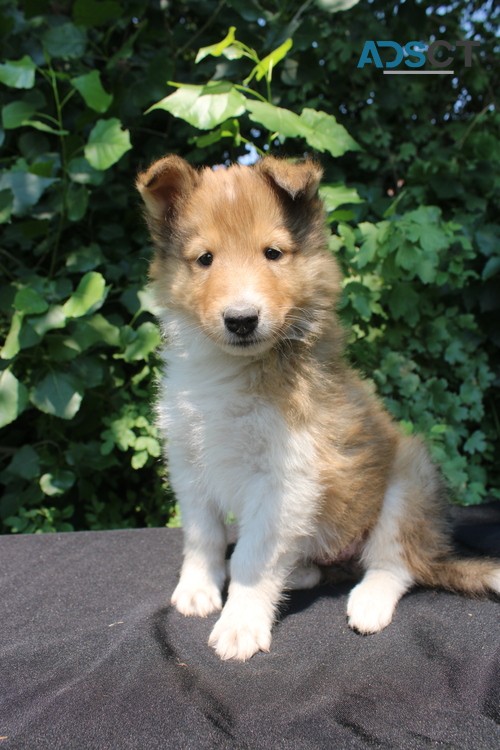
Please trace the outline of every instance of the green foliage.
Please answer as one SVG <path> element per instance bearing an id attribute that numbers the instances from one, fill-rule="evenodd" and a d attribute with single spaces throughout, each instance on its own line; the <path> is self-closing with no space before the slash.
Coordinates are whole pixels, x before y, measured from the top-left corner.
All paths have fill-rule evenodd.
<path id="1" fill-rule="evenodd" d="M 2 106 L 2 174 L 0 178 L 0 220 L 4 226 L 1 252 L 0 324 L 2 328 L 0 359 L 0 424 L 2 428 L 0 516 L 5 530 L 26 532 L 130 526 L 166 522 L 171 512 L 172 496 L 164 491 L 158 439 L 150 410 L 153 384 L 158 373 L 155 352 L 160 342 L 146 287 L 147 241 L 134 200 L 132 175 L 137 166 L 123 163 L 132 146 L 123 112 L 127 86 L 119 83 L 120 56 L 106 69 L 96 69 L 91 44 L 103 45 L 99 54 L 109 57 L 116 40 L 105 47 L 110 28 L 94 33 L 94 23 L 109 24 L 121 7 L 118 3 L 74 4 L 72 16 L 37 15 L 41 6 L 20 14 L 14 3 L 2 4 L 3 41 L 11 51 L 0 70 Z M 130 432 L 128 441 L 123 439 L 123 429 Z"/>
<path id="2" fill-rule="evenodd" d="M 178 89 L 148 109 L 148 113 L 160 108 L 202 130 L 213 130 L 208 138 L 198 139 L 198 145 L 212 144 L 229 136 L 238 146 L 242 143 L 251 144 L 250 140 L 241 136 L 238 118 L 247 113 L 250 121 L 264 127 L 269 133 L 267 146 L 278 137 L 282 142 L 287 138 L 302 138 L 313 148 L 322 152 L 328 151 L 332 156 L 340 156 L 350 149 L 358 149 L 357 145 L 344 128 L 333 116 L 322 111 L 306 108 L 298 115 L 292 111 L 278 106 L 272 102 L 271 83 L 275 67 L 286 55 L 293 45 L 292 39 L 288 39 L 261 60 L 255 51 L 235 38 L 236 27 L 231 27 L 225 38 L 219 43 L 200 49 L 196 58 L 196 63 L 210 56 L 232 59 L 247 58 L 254 64 L 242 84 L 221 80 L 212 80 L 201 86 L 169 82 Z M 248 85 L 254 79 L 258 81 L 265 80 L 267 98 Z M 213 131 L 218 125 L 223 126 Z"/>
<path id="3" fill-rule="evenodd" d="M 348 273 L 344 286 L 343 313 L 352 330 L 352 351 L 372 377 L 395 417 L 403 422 L 406 431 L 415 431 L 427 435 L 433 455 L 439 461 L 456 497 L 466 498 L 469 503 L 481 501 L 487 484 L 486 465 L 494 460 L 495 432 L 488 439 L 483 429 L 470 430 L 485 424 L 486 418 L 483 394 L 488 392 L 495 380 L 487 354 L 478 347 L 484 338 L 473 315 L 460 309 L 460 300 L 464 287 L 476 274 L 467 268 L 474 257 L 471 243 L 460 224 L 444 221 L 440 210 L 434 206 L 422 206 L 417 209 L 376 223 L 361 222 L 354 231 L 347 225 L 339 224 L 339 236 L 332 239 L 332 244 L 341 255 Z"/>
<path id="4" fill-rule="evenodd" d="M 137 0 L 80 0 L 52 5 L 44 0 L 19 4 L 6 0 L 0 6 L 0 36 L 4 58 L 0 65 L 0 221 L 3 230 L 0 251 L 0 518 L 5 532 L 31 532 L 89 528 L 94 529 L 180 522 L 163 473 L 151 406 L 158 366 L 155 352 L 159 343 L 146 277 L 149 246 L 133 186 L 135 171 L 163 153 L 173 151 L 196 163 L 218 164 L 271 151 L 295 156 L 305 151 L 322 153 L 327 176 L 322 190 L 332 231 L 331 245 L 346 273 L 341 311 L 350 332 L 350 351 L 355 364 L 370 376 L 404 430 L 422 432 L 442 465 L 456 501 L 479 502 L 498 485 L 498 391 L 500 279 L 499 221 L 500 123 L 494 92 L 499 90 L 494 17 L 489 3 L 455 1 L 445 9 L 416 2 L 281 2 L 266 0 L 158 4 Z M 356 65 L 365 39 L 408 40 L 408 27 L 414 39 L 461 39 L 468 33 L 481 41 L 470 68 L 457 67 L 456 76 L 388 76 Z"/>

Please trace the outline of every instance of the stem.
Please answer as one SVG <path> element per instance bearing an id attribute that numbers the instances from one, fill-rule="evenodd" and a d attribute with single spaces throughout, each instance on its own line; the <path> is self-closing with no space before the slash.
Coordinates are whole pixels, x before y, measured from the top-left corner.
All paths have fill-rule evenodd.
<path id="1" fill-rule="evenodd" d="M 40 118 L 43 118 L 51 122 L 56 125 L 60 125 L 59 124 L 58 120 L 54 117 L 45 113 L 41 112 L 35 112 L 36 116 Z"/>
<path id="2" fill-rule="evenodd" d="M 288 25 L 294 25 L 298 23 L 302 15 L 309 7 L 312 4 L 313 0 L 305 0 L 305 1 L 302 5 L 297 11 L 291 20 L 290 24 Z"/>
<path id="3" fill-rule="evenodd" d="M 60 135 L 61 164 L 62 172 L 62 206 L 59 218 L 50 265 L 49 276 L 53 277 L 55 271 L 59 248 L 63 230 L 66 222 L 67 208 L 68 175 L 67 172 L 67 160 L 66 141 L 64 135 Z M 64 104 L 68 101 L 68 97 L 61 103 L 56 76 L 51 66 L 49 66 L 50 83 L 52 88 L 59 130 L 63 131 L 63 121 L 62 112 Z"/>
<path id="4" fill-rule="evenodd" d="M 273 103 L 271 101 L 271 81 L 270 77 L 266 75 L 266 84 L 267 96 L 267 100 L 269 103 Z"/>
<path id="5" fill-rule="evenodd" d="M 266 103 L 270 100 L 267 99 L 255 90 L 243 85 L 239 84 L 233 84 L 234 88 L 246 92 L 244 93 L 249 93 L 253 95 L 261 101 Z"/>
<path id="6" fill-rule="evenodd" d="M 14 280 L 16 277 L 7 269 L 8 268 L 1 263 L 0 264 L 0 270 L 4 276 L 10 280 Z"/>
<path id="7" fill-rule="evenodd" d="M 258 152 L 260 156 L 265 156 L 266 152 L 258 147 L 254 142 L 247 139 L 240 135 L 240 139 L 243 143 L 251 145 Z"/>
<path id="8" fill-rule="evenodd" d="M 61 105 L 61 110 L 62 110 L 69 100 L 73 97 L 76 92 L 75 89 L 71 89 L 62 101 L 60 107 Z"/>
<path id="9" fill-rule="evenodd" d="M 476 114 L 469 126 L 460 140 L 458 141 L 457 146 L 460 150 L 463 146 L 465 141 L 470 134 L 473 129 L 479 121 L 484 114 L 489 110 L 492 105 L 491 103 L 488 103 L 480 112 Z"/>
<path id="10" fill-rule="evenodd" d="M 193 43 L 199 36 L 203 34 L 206 30 L 213 22 L 224 6 L 227 0 L 220 0 L 219 4 L 204 25 L 200 27 L 196 33 L 181 47 L 177 51 L 174 58 L 180 57 L 186 49 L 192 47 Z"/>

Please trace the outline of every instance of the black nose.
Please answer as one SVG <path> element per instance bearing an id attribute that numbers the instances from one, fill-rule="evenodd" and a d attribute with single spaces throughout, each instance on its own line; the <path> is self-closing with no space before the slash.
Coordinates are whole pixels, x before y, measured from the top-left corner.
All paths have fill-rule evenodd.
<path id="1" fill-rule="evenodd" d="M 224 314 L 224 324 L 228 331 L 243 337 L 250 335 L 257 327 L 259 318 L 256 310 L 252 309 L 246 310 L 227 310 Z"/>

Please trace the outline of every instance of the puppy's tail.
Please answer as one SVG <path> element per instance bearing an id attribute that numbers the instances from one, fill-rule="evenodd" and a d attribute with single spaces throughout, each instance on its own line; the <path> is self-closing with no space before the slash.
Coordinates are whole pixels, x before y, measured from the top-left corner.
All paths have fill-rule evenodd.
<path id="1" fill-rule="evenodd" d="M 484 594 L 492 592 L 500 596 L 500 560 L 494 560 L 486 558 L 462 558 L 450 556 L 433 562 L 425 571 L 420 571 L 420 583 L 433 587 L 439 587 L 471 595 Z"/>

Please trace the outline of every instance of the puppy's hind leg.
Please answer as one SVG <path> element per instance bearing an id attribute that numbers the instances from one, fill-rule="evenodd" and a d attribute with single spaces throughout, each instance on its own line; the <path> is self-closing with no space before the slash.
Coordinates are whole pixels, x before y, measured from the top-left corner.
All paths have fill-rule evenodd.
<path id="1" fill-rule="evenodd" d="M 404 484 L 395 480 L 387 489 L 381 513 L 364 549 L 362 562 L 366 572 L 361 582 L 352 590 L 348 600 L 347 612 L 349 625 L 362 634 L 376 633 L 386 627 L 392 620 L 396 606 L 400 598 L 413 584 L 413 578 L 404 561 L 402 548 L 399 539 L 399 520 L 404 499 Z"/>
<path id="2" fill-rule="evenodd" d="M 294 568 L 287 578 L 285 584 L 285 588 L 289 590 L 299 590 L 312 588 L 319 584 L 321 577 L 321 572 L 318 566 L 312 564 L 308 565 L 302 564 Z"/>

